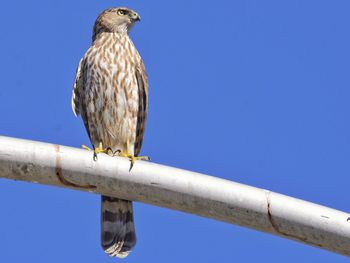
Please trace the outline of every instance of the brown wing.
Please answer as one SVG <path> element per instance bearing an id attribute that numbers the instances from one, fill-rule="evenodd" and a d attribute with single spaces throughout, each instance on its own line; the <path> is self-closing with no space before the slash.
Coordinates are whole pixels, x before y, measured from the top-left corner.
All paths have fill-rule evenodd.
<path id="1" fill-rule="evenodd" d="M 81 98 L 80 91 L 82 88 L 84 84 L 83 82 L 82 65 L 83 58 L 82 58 L 79 63 L 76 73 L 76 75 L 73 87 L 72 98 L 72 109 L 75 115 L 78 116 L 80 115 L 81 111 Z"/>
<path id="2" fill-rule="evenodd" d="M 140 152 L 142 144 L 144 133 L 146 122 L 148 107 L 148 81 L 146 72 L 144 64 L 142 60 L 141 60 L 140 64 L 136 69 L 136 76 L 138 87 L 138 111 L 136 131 L 136 138 L 134 148 L 134 155 L 137 156 Z"/>
<path id="3" fill-rule="evenodd" d="M 92 142 L 89 128 L 88 119 L 86 111 L 86 107 L 85 102 L 83 98 L 84 94 L 83 94 L 85 87 L 84 88 L 85 82 L 84 71 L 85 61 L 85 57 L 83 57 L 80 61 L 77 69 L 76 76 L 73 88 L 72 101 L 72 108 L 75 115 L 77 116 L 81 115 L 82 118 L 87 132 L 90 140 Z"/>

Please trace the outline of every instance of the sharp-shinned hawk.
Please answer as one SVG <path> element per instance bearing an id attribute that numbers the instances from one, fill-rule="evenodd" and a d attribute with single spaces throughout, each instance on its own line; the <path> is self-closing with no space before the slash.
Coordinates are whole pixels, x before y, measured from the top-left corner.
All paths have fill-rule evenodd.
<path id="1" fill-rule="evenodd" d="M 111 8 L 102 12 L 96 20 L 93 31 L 92 44 L 79 63 L 73 90 L 72 104 L 75 115 L 81 115 L 94 150 L 94 154 L 102 152 L 108 153 L 113 152 L 130 159 L 132 165 L 136 159 L 142 159 L 138 157 L 141 147 L 144 133 L 148 103 L 148 83 L 143 61 L 128 34 L 135 22 L 140 20 L 140 16 L 134 11 L 127 8 Z M 133 217 L 133 211 L 132 202 L 102 195 L 101 234 L 101 243 L 106 253 L 112 256 L 126 257 L 136 243 L 136 238 Z"/>

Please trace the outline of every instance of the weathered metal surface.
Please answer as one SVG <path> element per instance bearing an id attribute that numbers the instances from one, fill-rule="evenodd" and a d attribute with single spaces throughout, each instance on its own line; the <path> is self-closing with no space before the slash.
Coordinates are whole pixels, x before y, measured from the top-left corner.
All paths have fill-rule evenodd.
<path id="1" fill-rule="evenodd" d="M 243 226 L 270 233 L 345 255 L 350 256 L 350 215 L 346 213 L 298 199 L 218 178 L 149 162 L 137 161 L 129 173 L 129 161 L 124 158 L 99 155 L 97 161 L 93 160 L 92 153 L 85 150 L 51 144 L 43 143 L 0 136 L 0 177 L 59 186 L 137 201 L 178 210 Z"/>

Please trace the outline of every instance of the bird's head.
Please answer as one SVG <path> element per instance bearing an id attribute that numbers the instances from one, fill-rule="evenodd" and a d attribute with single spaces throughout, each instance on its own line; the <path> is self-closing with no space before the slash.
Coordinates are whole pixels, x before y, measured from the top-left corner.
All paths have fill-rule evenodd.
<path id="1" fill-rule="evenodd" d="M 134 11 L 128 8 L 124 7 L 119 7 L 115 8 L 110 8 L 102 12 L 98 17 L 95 22 L 93 35 L 95 36 L 101 32 L 122 33 L 128 33 L 136 21 L 140 21 L 140 16 Z"/>

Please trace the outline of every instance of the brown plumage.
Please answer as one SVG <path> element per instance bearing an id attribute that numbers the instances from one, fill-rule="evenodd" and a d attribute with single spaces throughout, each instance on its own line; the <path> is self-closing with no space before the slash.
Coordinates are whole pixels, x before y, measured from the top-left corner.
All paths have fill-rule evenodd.
<path id="1" fill-rule="evenodd" d="M 137 156 L 141 149 L 146 120 L 148 97 L 148 83 L 145 68 L 142 60 L 128 34 L 134 23 L 141 19 L 137 13 L 127 8 L 111 8 L 102 12 L 97 19 L 94 26 L 92 44 L 80 62 L 77 71 L 73 91 L 72 103 L 74 114 L 82 116 L 89 137 L 94 149 L 98 148 L 102 142 L 103 148 L 111 148 L 114 152 L 119 151 L 127 155 Z M 132 202 L 111 197 L 102 196 L 102 207 L 101 230 L 102 246 L 110 256 L 126 257 L 136 242 L 136 238 L 133 219 Z"/>

